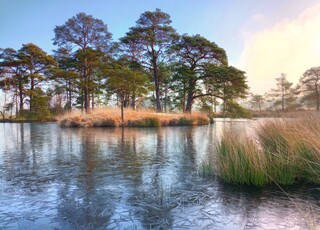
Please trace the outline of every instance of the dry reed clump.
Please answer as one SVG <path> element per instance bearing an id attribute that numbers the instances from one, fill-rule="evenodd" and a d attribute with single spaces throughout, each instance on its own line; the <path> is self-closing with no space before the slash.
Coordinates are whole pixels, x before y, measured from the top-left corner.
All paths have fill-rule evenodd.
<path id="1" fill-rule="evenodd" d="M 228 133 L 224 135 L 215 152 L 211 154 L 216 156 L 213 161 L 211 156 L 210 163 L 206 162 L 203 167 L 209 167 L 213 168 L 205 171 L 212 171 L 226 181 L 232 183 L 260 186 L 270 183 L 276 183 L 280 185 L 286 185 L 301 181 L 302 182 L 320 183 L 320 116 L 309 115 L 305 117 L 268 120 L 258 124 L 253 135 L 249 136 L 245 135 L 239 137 L 238 133 Z M 216 165 L 215 168 L 211 165 Z"/>
<path id="2" fill-rule="evenodd" d="M 142 111 L 124 110 L 124 122 L 122 122 L 121 117 L 120 110 L 114 109 L 96 109 L 89 114 L 85 114 L 80 112 L 74 112 L 66 114 L 56 118 L 60 123 L 62 127 L 116 127 L 120 126 L 139 127 L 151 127 L 170 126 L 193 125 L 205 125 L 209 123 L 209 118 L 205 114 L 195 113 L 191 115 L 181 114 L 172 114 L 158 113 L 147 111 Z"/>
<path id="3" fill-rule="evenodd" d="M 312 182 L 316 183 L 320 183 L 320 138 L 320 123 L 319 116 L 315 115 L 311 115 L 293 119 L 284 119 L 277 121 L 271 121 L 263 125 L 258 134 L 261 144 L 267 153 L 272 166 L 270 172 L 270 176 L 276 180 L 281 182 L 284 184 L 289 184 L 299 180 Z"/>

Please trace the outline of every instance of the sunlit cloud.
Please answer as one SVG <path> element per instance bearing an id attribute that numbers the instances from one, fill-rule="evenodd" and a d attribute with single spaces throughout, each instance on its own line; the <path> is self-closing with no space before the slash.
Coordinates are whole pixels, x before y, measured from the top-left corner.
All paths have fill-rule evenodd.
<path id="1" fill-rule="evenodd" d="M 254 20 L 252 21 L 260 22 L 264 22 L 262 21 L 266 20 L 266 16 L 260 13 L 256 13 L 258 14 L 253 15 L 252 19 Z"/>
<path id="2" fill-rule="evenodd" d="M 278 77 L 282 73 L 286 73 L 289 80 L 295 84 L 297 83 L 301 75 L 308 69 L 314 66 L 320 66 L 320 4 L 305 11 L 297 18 L 293 20 L 286 20 L 276 24 L 271 28 L 254 34 L 247 41 L 239 63 L 240 68 L 247 72 L 248 80 L 252 92 L 261 94 L 275 87 L 275 82 L 274 78 Z M 256 19 L 263 18 L 256 14 Z"/>

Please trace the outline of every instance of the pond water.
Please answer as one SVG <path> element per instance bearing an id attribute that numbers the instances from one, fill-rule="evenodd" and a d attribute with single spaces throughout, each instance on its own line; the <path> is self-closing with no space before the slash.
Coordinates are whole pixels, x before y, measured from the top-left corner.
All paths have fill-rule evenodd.
<path id="1" fill-rule="evenodd" d="M 318 186 L 307 185 L 295 186 L 280 189 L 275 186 L 259 189 L 224 184 L 216 178 L 203 178 L 200 169 L 202 160 L 208 152 L 212 151 L 224 128 L 239 130 L 247 123 L 230 121 L 226 122 L 219 121 L 213 125 L 197 127 L 135 128 L 96 128 L 64 129 L 53 123 L 39 124 L 41 123 L 0 124 L 0 229 L 173 229 L 294 229 L 319 228 L 320 206 L 320 192 Z"/>

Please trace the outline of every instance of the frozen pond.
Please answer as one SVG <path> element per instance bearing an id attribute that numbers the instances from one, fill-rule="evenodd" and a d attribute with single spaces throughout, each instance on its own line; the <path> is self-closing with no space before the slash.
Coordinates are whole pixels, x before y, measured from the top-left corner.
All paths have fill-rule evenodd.
<path id="1" fill-rule="evenodd" d="M 305 185 L 283 188 L 285 191 L 273 186 L 258 190 L 253 188 L 227 185 L 215 178 L 207 179 L 202 177 L 200 168 L 202 160 L 208 152 L 212 151 L 224 127 L 238 130 L 246 122 L 220 121 L 213 125 L 196 127 L 136 128 L 96 128 L 64 129 L 53 123 L 39 124 L 41 123 L 0 124 L 0 229 L 174 229 L 305 229 L 310 228 L 319 229 L 320 207 L 320 193 L 319 186 Z"/>

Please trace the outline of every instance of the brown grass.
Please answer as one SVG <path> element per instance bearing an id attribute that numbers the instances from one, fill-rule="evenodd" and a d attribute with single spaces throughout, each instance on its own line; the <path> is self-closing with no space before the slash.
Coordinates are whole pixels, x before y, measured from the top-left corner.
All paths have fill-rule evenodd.
<path id="1" fill-rule="evenodd" d="M 117 127 L 121 126 L 138 127 L 148 127 L 171 126 L 179 126 L 186 125 L 190 126 L 201 125 L 205 125 L 209 123 L 209 119 L 207 115 L 199 113 L 185 114 L 178 114 L 156 113 L 152 111 L 140 111 L 128 110 L 130 109 L 124 111 L 124 121 L 122 124 L 120 110 L 118 109 L 107 109 L 96 109 L 89 114 L 79 112 L 73 112 L 65 114 L 61 116 L 57 117 L 57 119 L 60 123 L 62 127 Z"/>

